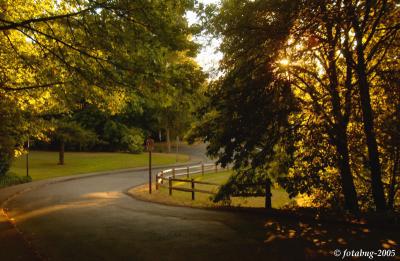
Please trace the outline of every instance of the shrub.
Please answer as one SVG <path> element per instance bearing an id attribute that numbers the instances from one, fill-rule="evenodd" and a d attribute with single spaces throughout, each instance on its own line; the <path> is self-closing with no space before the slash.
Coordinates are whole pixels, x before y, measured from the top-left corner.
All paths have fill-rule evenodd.
<path id="1" fill-rule="evenodd" d="M 11 162 L 11 158 L 9 154 L 8 153 L 4 153 L 0 151 L 0 177 L 4 176 L 7 171 L 9 170 Z"/>
<path id="2" fill-rule="evenodd" d="M 8 173 L 8 174 L 1 176 L 0 177 L 0 188 L 14 185 L 26 183 L 33 181 L 31 180 L 33 179 L 29 176 L 18 176 L 12 173 Z"/>
<path id="3" fill-rule="evenodd" d="M 79 123 L 72 121 L 59 121 L 56 130 L 54 134 L 56 140 L 61 141 L 61 140 L 72 146 L 77 146 L 80 150 L 88 147 L 92 147 L 97 141 L 97 136 L 93 131 L 83 128 Z"/>
<path id="4" fill-rule="evenodd" d="M 14 150 L 22 144 L 24 139 L 24 127 L 25 121 L 22 116 L 22 112 L 18 108 L 18 104 L 13 100 L 6 96 L 1 96 L 0 99 L 0 176 L 5 175 L 10 167 L 11 161 L 14 155 Z"/>
<path id="5" fill-rule="evenodd" d="M 143 151 L 144 136 L 141 130 L 136 128 L 129 128 L 125 125 L 114 121 L 108 121 L 104 127 L 104 139 L 107 143 L 109 149 L 114 150 L 124 151 L 134 153 L 139 153 Z"/>
<path id="6" fill-rule="evenodd" d="M 0 139 L 0 177 L 4 176 L 6 174 L 10 167 L 13 156 L 13 151 L 14 145 L 12 141 L 1 138 Z"/>
<path id="7" fill-rule="evenodd" d="M 143 135 L 141 131 L 142 130 L 132 128 L 130 129 L 128 129 L 128 130 L 123 137 L 122 136 L 121 143 L 122 149 L 129 151 L 127 152 L 135 153 L 139 153 L 143 151 L 144 136 Z"/>

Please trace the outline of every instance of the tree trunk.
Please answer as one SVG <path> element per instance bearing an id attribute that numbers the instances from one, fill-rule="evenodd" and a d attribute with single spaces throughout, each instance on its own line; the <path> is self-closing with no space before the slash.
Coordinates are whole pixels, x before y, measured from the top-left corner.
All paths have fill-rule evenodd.
<path id="1" fill-rule="evenodd" d="M 331 139 L 336 149 L 337 155 L 337 168 L 338 166 L 340 176 L 342 191 L 345 201 L 345 208 L 353 213 L 357 213 L 359 210 L 357 195 L 351 170 L 350 165 L 348 145 L 347 129 L 348 121 L 341 111 L 342 103 L 338 88 L 339 86 L 338 78 L 336 53 L 338 41 L 333 34 L 333 23 L 326 17 L 327 40 L 329 44 L 328 59 L 328 67 L 329 85 L 332 107 L 332 111 L 334 118 L 332 125 Z M 352 76 L 351 71 L 346 70 L 346 87 L 349 88 L 348 83 Z M 352 100 L 345 98 L 344 107 L 347 109 Z"/>
<path id="2" fill-rule="evenodd" d="M 396 180 L 398 172 L 399 163 L 400 159 L 399 151 L 396 146 L 394 150 L 394 160 L 392 172 L 392 177 L 391 177 L 389 190 L 388 197 L 388 209 L 394 210 L 394 200 L 396 193 Z"/>
<path id="3" fill-rule="evenodd" d="M 357 193 L 355 187 L 353 177 L 351 171 L 349 160 L 348 142 L 346 133 L 343 128 L 339 127 L 338 132 L 335 143 L 338 156 L 338 167 L 341 177 L 342 191 L 344 195 L 346 209 L 354 213 L 358 213 L 359 209 L 357 197 Z"/>
<path id="4" fill-rule="evenodd" d="M 272 198 L 271 187 L 271 180 L 269 179 L 267 179 L 265 186 L 266 193 L 265 194 L 265 208 L 268 209 L 272 209 L 272 201 L 271 196 Z"/>
<path id="5" fill-rule="evenodd" d="M 379 211 L 386 211 L 386 203 L 381 175 L 381 165 L 379 159 L 379 155 L 375 132 L 374 129 L 374 118 L 371 103 L 369 83 L 367 77 L 367 70 L 365 62 L 362 32 L 358 26 L 358 21 L 354 21 L 355 33 L 357 44 L 356 46 L 357 58 L 356 72 L 358 77 L 358 84 L 361 102 L 361 108 L 363 117 L 364 133 L 366 137 L 366 141 L 368 150 L 369 162 L 369 168 L 371 173 L 372 189 L 372 193 L 376 208 Z"/>
<path id="6" fill-rule="evenodd" d="M 65 148 L 65 144 L 64 139 L 62 139 L 60 140 L 59 155 L 59 163 L 57 164 L 61 165 L 64 165 L 64 158 Z"/>
<path id="7" fill-rule="evenodd" d="M 169 154 L 171 151 L 171 146 L 170 135 L 170 131 L 168 127 L 166 129 L 166 136 L 167 148 Z"/>

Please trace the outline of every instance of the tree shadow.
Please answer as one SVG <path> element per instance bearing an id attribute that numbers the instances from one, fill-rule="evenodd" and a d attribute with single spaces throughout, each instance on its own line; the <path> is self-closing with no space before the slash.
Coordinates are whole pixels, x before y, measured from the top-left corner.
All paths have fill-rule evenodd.
<path id="1" fill-rule="evenodd" d="M 342 260 L 343 253 L 346 249 L 350 251 L 353 250 L 374 251 L 390 249 L 396 251 L 397 257 L 391 258 L 385 257 L 385 260 L 400 260 L 399 251 L 400 234 L 398 230 L 383 229 L 377 228 L 369 228 L 359 225 L 315 222 L 284 219 L 269 218 L 265 221 L 264 228 L 265 235 L 264 244 L 274 256 L 278 256 L 278 260 Z M 340 249 L 340 256 L 336 257 L 334 254 L 335 249 Z M 373 259 L 380 259 L 376 255 Z M 360 259 L 368 259 L 368 257 L 364 257 Z M 353 258 L 357 260 L 357 256 Z M 344 258 L 349 260 L 349 257 Z"/>

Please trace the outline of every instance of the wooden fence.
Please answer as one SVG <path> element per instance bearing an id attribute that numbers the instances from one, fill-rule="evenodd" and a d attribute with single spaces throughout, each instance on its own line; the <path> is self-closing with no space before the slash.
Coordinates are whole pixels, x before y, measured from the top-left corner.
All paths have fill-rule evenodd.
<path id="1" fill-rule="evenodd" d="M 172 194 L 173 190 L 187 192 L 191 193 L 192 200 L 195 200 L 195 193 L 217 194 L 210 190 L 206 190 L 196 189 L 196 184 L 207 185 L 217 187 L 221 185 L 217 183 L 206 182 L 202 181 L 196 181 L 192 178 L 189 177 L 194 174 L 200 174 L 204 175 L 206 173 L 217 173 L 222 169 L 216 164 L 199 164 L 201 165 L 188 166 L 184 167 L 167 169 L 159 172 L 156 175 L 156 190 L 158 190 L 160 186 L 168 188 L 170 197 Z M 265 208 L 271 209 L 271 183 L 272 182 L 268 181 L 264 184 L 242 184 L 243 188 L 244 189 L 248 187 L 265 187 L 265 193 L 241 193 L 233 196 L 247 197 L 252 196 L 265 196 Z M 179 182 L 190 183 L 190 188 L 174 187 L 172 182 Z M 186 177 L 186 179 L 180 178 L 178 177 Z M 229 168 L 223 169 L 225 170 Z"/>
<path id="2" fill-rule="evenodd" d="M 212 172 L 216 173 L 222 169 L 216 164 L 201 164 L 199 165 L 189 166 L 164 170 L 156 174 L 156 191 L 161 186 L 167 187 L 169 191 L 169 195 L 172 195 L 172 191 L 174 190 L 188 192 L 192 193 L 192 200 L 195 200 L 195 192 L 201 193 L 212 194 L 216 194 L 212 191 L 196 189 L 196 184 L 208 185 L 213 186 L 220 186 L 220 184 L 208 182 L 199 181 L 195 181 L 194 178 L 190 179 L 191 175 L 195 174 L 199 174 L 212 173 Z M 191 183 L 191 188 L 174 187 L 172 182 L 182 182 Z M 176 178 L 179 177 L 184 177 L 188 179 Z"/>

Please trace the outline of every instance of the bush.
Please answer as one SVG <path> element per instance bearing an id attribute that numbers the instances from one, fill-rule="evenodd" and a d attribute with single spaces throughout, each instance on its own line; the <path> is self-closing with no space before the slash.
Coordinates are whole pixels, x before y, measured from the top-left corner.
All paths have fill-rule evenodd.
<path id="1" fill-rule="evenodd" d="M 0 188 L 14 185 L 26 183 L 33 181 L 31 180 L 33 179 L 29 176 L 18 176 L 12 173 L 8 173 L 8 174 L 1 176 L 0 177 Z"/>
<path id="2" fill-rule="evenodd" d="M 56 141 L 60 142 L 61 140 L 65 142 L 69 145 L 77 147 L 81 150 L 95 145 L 97 141 L 97 135 L 93 131 L 83 128 L 79 123 L 72 121 L 59 121 L 57 125 L 56 131 L 54 134 Z"/>
<path id="3" fill-rule="evenodd" d="M 104 127 L 104 133 L 103 140 L 108 144 L 108 149 L 115 150 L 124 151 L 134 153 L 139 153 L 143 151 L 144 136 L 141 130 L 136 128 L 129 128 L 125 125 L 114 121 L 108 121 Z"/>
<path id="4" fill-rule="evenodd" d="M 13 151 L 14 145 L 12 141 L 6 139 L 0 138 L 0 177 L 4 176 L 6 174 L 10 167 L 13 156 Z"/>
<path id="5" fill-rule="evenodd" d="M 0 150 L 0 177 L 4 176 L 9 169 L 10 167 L 11 162 L 11 158 L 9 154 L 10 153 L 6 153 Z"/>
<path id="6" fill-rule="evenodd" d="M 129 151 L 127 152 L 135 153 L 139 153 L 143 151 L 143 147 L 144 139 L 142 132 L 140 131 L 142 130 L 130 128 L 121 139 L 121 145 L 123 149 Z"/>
<path id="7" fill-rule="evenodd" d="M 24 136 L 24 127 L 25 121 L 22 116 L 22 112 L 19 110 L 18 105 L 15 101 L 6 96 L 1 96 L 0 99 L 0 177 L 6 174 L 10 167 L 11 161 L 14 155 L 14 151 L 19 145 L 23 144 Z"/>

